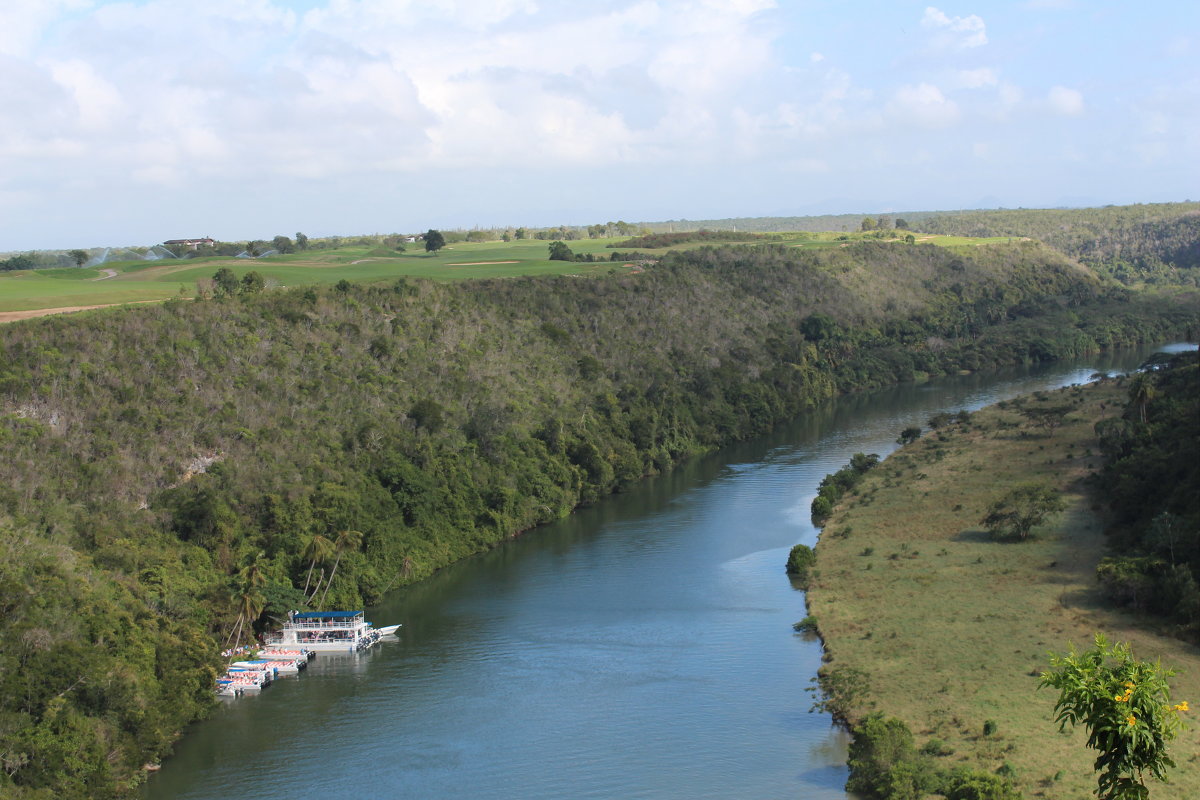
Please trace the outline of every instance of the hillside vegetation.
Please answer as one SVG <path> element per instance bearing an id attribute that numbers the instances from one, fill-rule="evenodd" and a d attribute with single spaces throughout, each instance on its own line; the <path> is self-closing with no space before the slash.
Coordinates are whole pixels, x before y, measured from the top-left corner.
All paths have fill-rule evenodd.
<path id="1" fill-rule="evenodd" d="M 1082 209 L 1026 209 L 965 212 L 935 216 L 919 221 L 919 230 L 930 233 L 976 237 L 1025 236 L 1035 238 L 1127 284 L 1146 283 L 1157 284 L 1180 283 L 1200 285 L 1200 203 L 1166 203 Z"/>
<path id="2" fill-rule="evenodd" d="M 1173 334 L 1196 321 L 1198 304 L 1189 294 L 1160 299 L 1104 287 L 1092 273 L 1036 243 L 982 246 L 967 253 L 929 246 L 865 243 L 824 250 L 737 246 L 671 254 L 642 272 L 446 283 L 406 279 L 368 287 L 300 288 L 32 320 L 0 328 L 0 643 L 0 795 L 21 798 L 120 797 L 139 781 L 143 764 L 167 754 L 174 734 L 211 705 L 215 656 L 242 616 L 260 631 L 288 609 L 303 607 L 309 577 L 329 588 L 310 605 L 355 609 L 387 592 L 697 453 L 762 432 L 831 395 L 934 374 L 1056 357 Z M 312 547 L 317 536 L 336 542 L 345 531 L 362 532 L 333 558 Z"/>
<path id="3" fill-rule="evenodd" d="M 1098 630 L 1114 641 L 1130 642 L 1137 657 L 1178 669 L 1171 694 L 1192 703 L 1200 694 L 1200 653 L 1169 634 L 1176 631 L 1114 609 L 1095 580 L 1106 552 L 1105 517 L 1090 484 L 1101 469 L 1104 432 L 1127 417 L 1130 380 L 1110 381 L 1042 393 L 957 417 L 898 451 L 868 473 L 834 510 L 821 536 L 815 566 L 810 568 L 808 604 L 828 651 L 820 682 L 843 719 L 856 724 L 873 712 L 900 719 L 914 734 L 927 771 L 966 767 L 1013 780 L 1025 797 L 1086 800 L 1094 791 L 1093 752 L 1086 750 L 1084 732 L 1056 733 L 1053 692 L 1038 692 L 1039 675 L 1048 668 L 1049 653 L 1087 647 Z M 1026 539 L 994 539 L 981 523 L 993 503 L 1011 490 L 1031 482 L 1062 492 L 1067 511 L 1033 528 Z M 1170 771 L 1171 785 L 1152 789 L 1152 797 L 1200 797 L 1200 729 L 1193 723 L 1170 748 L 1179 768 Z M 1195 495 L 1195 481 L 1178 483 L 1160 471 L 1151 479 L 1161 485 L 1156 497 Z M 1188 553 L 1197 545 L 1193 528 Z"/>

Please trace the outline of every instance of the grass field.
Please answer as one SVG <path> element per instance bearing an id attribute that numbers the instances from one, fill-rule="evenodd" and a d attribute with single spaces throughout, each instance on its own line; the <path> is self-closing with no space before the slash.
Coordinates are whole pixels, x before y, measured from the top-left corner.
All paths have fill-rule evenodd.
<path id="1" fill-rule="evenodd" d="M 525 275 L 583 275 L 630 269 L 618 262 L 569 262 L 548 260 L 548 241 L 521 240 L 509 242 L 455 243 L 432 255 L 425 252 L 420 244 L 409 245 L 407 252 L 380 256 L 374 247 L 364 246 L 312 251 L 253 260 L 211 257 L 182 260 L 115 262 L 103 265 L 117 274 L 111 278 L 99 269 L 61 269 L 0 273 L 0 312 L 164 300 L 174 296 L 194 296 L 198 281 L 209 280 L 220 267 L 228 267 L 239 277 L 252 270 L 260 272 L 270 286 L 292 286 L 336 283 L 342 279 L 357 282 L 387 282 L 404 276 L 440 280 L 509 277 Z M 842 246 L 860 237 L 856 234 L 782 234 L 775 241 L 794 247 L 815 248 Z M 607 259 L 620 239 L 591 239 L 567 242 L 575 253 L 592 253 Z M 956 237 L 929 237 L 930 243 L 952 245 L 990 242 Z M 665 254 L 668 250 L 706 246 L 710 243 L 694 243 L 656 250 L 640 250 L 651 255 Z"/>
<path id="2" fill-rule="evenodd" d="M 1108 385 L 1064 389 L 1027 402 L 1076 403 L 1065 424 L 1051 433 L 1028 425 L 1011 404 L 977 412 L 968 423 L 930 434 L 897 452 L 869 474 L 853 496 L 843 501 L 822 531 L 808 603 L 826 645 L 830 669 L 855 668 L 869 675 L 869 695 L 856 703 L 857 716 L 876 710 L 904 719 L 921 743 L 939 737 L 955 751 L 939 760 L 949 767 L 960 761 L 990 771 L 1011 764 L 1025 797 L 1083 800 L 1094 796 L 1093 751 L 1087 751 L 1083 731 L 1061 735 L 1052 721 L 1053 692 L 1037 690 L 1038 676 L 1048 665 L 1048 653 L 1089 646 L 1095 632 L 1102 631 L 1112 640 L 1130 642 L 1138 658 L 1159 659 L 1180 671 L 1172 683 L 1174 697 L 1200 706 L 1200 650 L 1155 632 L 1136 619 L 1108 608 L 1096 590 L 1095 565 L 1104 553 L 1103 526 L 1083 488 L 1083 478 L 1100 465 L 1092 427 L 1098 419 L 1120 413 L 1127 389 L 1111 381 Z M 1068 511 L 1025 542 L 993 542 L 978 524 L 988 504 L 1017 482 L 1038 480 L 1060 486 L 1069 501 Z M 1173 745 L 1172 785 L 1151 786 L 1151 798 L 1200 797 L 1200 724 L 1194 724 Z M 995 720 L 999 731 L 990 737 L 982 734 L 985 720 Z"/>

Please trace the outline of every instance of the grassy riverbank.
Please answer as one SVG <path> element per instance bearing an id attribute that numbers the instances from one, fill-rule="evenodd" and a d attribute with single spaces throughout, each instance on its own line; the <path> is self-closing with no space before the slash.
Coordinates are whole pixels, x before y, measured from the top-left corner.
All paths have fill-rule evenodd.
<path id="1" fill-rule="evenodd" d="M 1129 387 L 1110 380 L 1103 384 L 1044 393 L 977 412 L 968 421 L 939 428 L 887 458 L 836 508 L 823 531 L 808 601 L 828 650 L 827 675 L 867 674 L 867 690 L 849 698 L 846 711 L 851 722 L 874 710 L 899 717 L 915 732 L 919 745 L 939 738 L 944 744 L 941 766 L 965 765 L 989 771 L 1010 767 L 1025 797 L 1092 798 L 1094 753 L 1085 749 L 1085 733 L 1058 734 L 1052 720 L 1053 693 L 1037 690 L 1038 675 L 1048 666 L 1048 652 L 1088 646 L 1095 631 L 1132 644 L 1135 654 L 1179 669 L 1173 695 L 1194 704 L 1200 696 L 1200 650 L 1146 629 L 1146 622 L 1108 608 L 1097 590 L 1095 566 L 1104 553 L 1103 522 L 1084 480 L 1101 465 L 1093 427 L 1098 420 L 1121 414 Z M 979 523 L 988 505 L 1014 485 L 1034 480 L 1059 486 L 1067 501 L 1067 511 L 1022 542 L 993 542 Z M 1152 789 L 1152 797 L 1200 797 L 1200 725 L 1195 724 L 1173 745 L 1172 785 Z M 1021 409 L 1071 407 L 1058 428 L 1037 427 Z M 983 735 L 986 722 L 995 722 L 995 733 Z"/>

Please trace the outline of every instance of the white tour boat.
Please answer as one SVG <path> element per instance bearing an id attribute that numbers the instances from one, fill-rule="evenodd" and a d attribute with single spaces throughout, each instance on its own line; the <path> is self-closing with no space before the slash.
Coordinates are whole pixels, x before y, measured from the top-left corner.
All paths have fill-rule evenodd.
<path id="1" fill-rule="evenodd" d="M 400 626 L 388 626 L 376 631 L 365 619 L 365 611 L 290 611 L 287 620 L 280 631 L 268 634 L 265 639 L 267 647 L 273 650 L 277 648 L 300 649 L 322 652 L 357 652 L 371 647 L 385 633 L 392 633 Z"/>

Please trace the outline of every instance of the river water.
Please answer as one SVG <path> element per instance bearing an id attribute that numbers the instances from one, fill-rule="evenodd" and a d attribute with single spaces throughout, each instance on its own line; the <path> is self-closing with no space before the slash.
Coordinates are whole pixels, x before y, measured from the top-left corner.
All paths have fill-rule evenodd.
<path id="1" fill-rule="evenodd" d="M 789 798 L 844 800 L 846 738 L 824 714 L 809 713 L 811 698 L 805 691 L 821 662 L 820 643 L 790 629 L 805 613 L 803 593 L 793 588 L 783 569 L 791 545 L 817 540 L 807 512 L 822 476 L 842 466 L 854 452 L 889 453 L 900 430 L 940 412 L 973 409 L 1019 394 L 1084 381 L 1095 371 L 1129 371 L 1153 348 L 982 375 L 948 378 L 840 399 L 763 437 L 691 463 L 393 594 L 367 614 L 376 625 L 403 623 L 400 636 L 361 656 L 320 656 L 304 674 L 278 681 L 260 695 L 224 701 L 213 717 L 192 727 L 142 793 L 147 800 L 346 798 Z"/>

